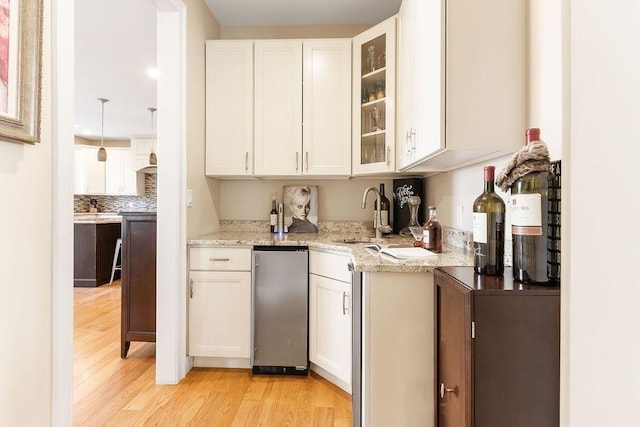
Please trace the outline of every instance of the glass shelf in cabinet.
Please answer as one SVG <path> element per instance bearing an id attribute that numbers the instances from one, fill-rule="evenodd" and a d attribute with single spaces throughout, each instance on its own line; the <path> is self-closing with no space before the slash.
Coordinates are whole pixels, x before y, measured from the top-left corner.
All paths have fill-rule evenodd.
<path id="1" fill-rule="evenodd" d="M 380 129 L 382 130 L 378 130 L 370 132 L 364 133 L 362 134 L 362 138 L 372 137 L 378 135 L 384 134 L 386 130 L 384 129 Z"/>
<path id="2" fill-rule="evenodd" d="M 361 105 L 363 109 L 366 109 L 368 107 L 372 107 L 378 105 L 384 106 L 385 105 L 384 100 L 385 102 L 386 97 L 382 97 L 382 98 L 377 99 L 363 103 Z"/>
<path id="3" fill-rule="evenodd" d="M 368 80 L 374 77 L 379 78 L 381 73 L 382 74 L 386 73 L 386 67 L 383 67 L 362 75 L 362 80 Z"/>

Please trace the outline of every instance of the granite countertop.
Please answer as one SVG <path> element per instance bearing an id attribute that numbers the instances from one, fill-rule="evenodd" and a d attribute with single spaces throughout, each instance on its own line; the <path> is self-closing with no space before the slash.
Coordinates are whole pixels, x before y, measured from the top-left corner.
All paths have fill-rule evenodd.
<path id="1" fill-rule="evenodd" d="M 210 234 L 188 240 L 188 245 L 215 245 L 248 246 L 262 245 L 275 246 L 306 246 L 317 249 L 323 249 L 348 253 L 352 256 L 355 270 L 361 272 L 429 272 L 440 266 L 473 266 L 473 253 L 454 246 L 443 245 L 443 252 L 434 257 L 412 260 L 404 260 L 396 262 L 386 256 L 375 255 L 366 245 L 372 243 L 377 243 L 382 246 L 393 245 L 402 245 L 411 246 L 413 242 L 412 237 L 393 235 L 386 236 L 382 239 L 376 239 L 370 236 L 354 235 L 346 235 L 342 233 L 325 232 L 313 233 L 294 233 L 274 234 L 262 232 L 234 231 L 225 231 Z M 346 243 L 355 240 L 370 240 L 362 243 Z"/>
<path id="2" fill-rule="evenodd" d="M 92 223 L 96 224 L 115 223 L 122 223 L 122 218 L 120 214 L 114 213 L 74 213 L 74 223 Z"/>

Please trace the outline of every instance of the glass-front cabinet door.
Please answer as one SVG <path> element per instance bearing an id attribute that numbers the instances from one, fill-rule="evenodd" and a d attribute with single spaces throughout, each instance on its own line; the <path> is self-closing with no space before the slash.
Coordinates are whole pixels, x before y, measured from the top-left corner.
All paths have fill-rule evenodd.
<path id="1" fill-rule="evenodd" d="M 396 18 L 392 17 L 353 38 L 353 107 L 353 175 L 364 175 L 395 171 L 395 153 L 394 148 L 395 126 L 395 108 Z"/>

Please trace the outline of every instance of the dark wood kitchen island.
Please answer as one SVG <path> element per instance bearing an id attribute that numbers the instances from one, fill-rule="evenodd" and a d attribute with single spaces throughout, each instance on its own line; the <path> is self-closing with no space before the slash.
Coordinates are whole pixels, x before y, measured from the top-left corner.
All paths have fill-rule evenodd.
<path id="1" fill-rule="evenodd" d="M 121 216 L 114 214 L 84 214 L 80 213 L 74 215 L 74 287 L 96 287 L 108 283 L 110 279 L 116 242 L 121 236 Z"/>
<path id="2" fill-rule="evenodd" d="M 122 297 L 121 346 L 121 357 L 126 358 L 131 341 L 156 342 L 156 336 L 156 212 L 122 212 Z"/>

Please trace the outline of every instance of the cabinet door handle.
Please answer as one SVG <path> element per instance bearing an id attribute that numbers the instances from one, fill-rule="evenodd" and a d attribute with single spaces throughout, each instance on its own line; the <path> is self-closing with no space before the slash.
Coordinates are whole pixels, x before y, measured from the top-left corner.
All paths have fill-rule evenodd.
<path id="1" fill-rule="evenodd" d="M 226 262 L 230 261 L 230 258 L 209 258 L 209 261 L 214 262 Z"/>
<path id="2" fill-rule="evenodd" d="M 348 294 L 345 290 L 343 293 L 343 305 L 342 309 L 343 315 L 345 315 L 347 314 L 348 306 Z"/>
<path id="3" fill-rule="evenodd" d="M 306 170 L 308 173 L 309 167 L 309 152 L 307 152 L 309 151 L 305 152 L 305 156 Z"/>
<path id="4" fill-rule="evenodd" d="M 248 152 L 245 152 L 245 171 L 248 171 L 248 156 L 249 156 Z"/>
<path id="5" fill-rule="evenodd" d="M 193 298 L 193 279 L 190 279 L 190 298 Z"/>
<path id="6" fill-rule="evenodd" d="M 411 142 L 411 151 L 414 152 L 415 152 L 416 148 L 416 130 L 415 128 L 411 128 L 411 138 L 410 136 Z"/>
<path id="7" fill-rule="evenodd" d="M 299 163 L 299 154 L 300 153 L 296 152 L 296 156 L 295 160 L 296 166 L 296 172 L 298 172 L 299 168 L 298 161 Z"/>
<path id="8" fill-rule="evenodd" d="M 453 387 L 455 388 L 447 388 L 444 383 L 441 383 L 440 386 L 440 397 L 443 398 L 444 398 L 446 392 L 450 392 L 456 394 L 456 386 Z"/>

